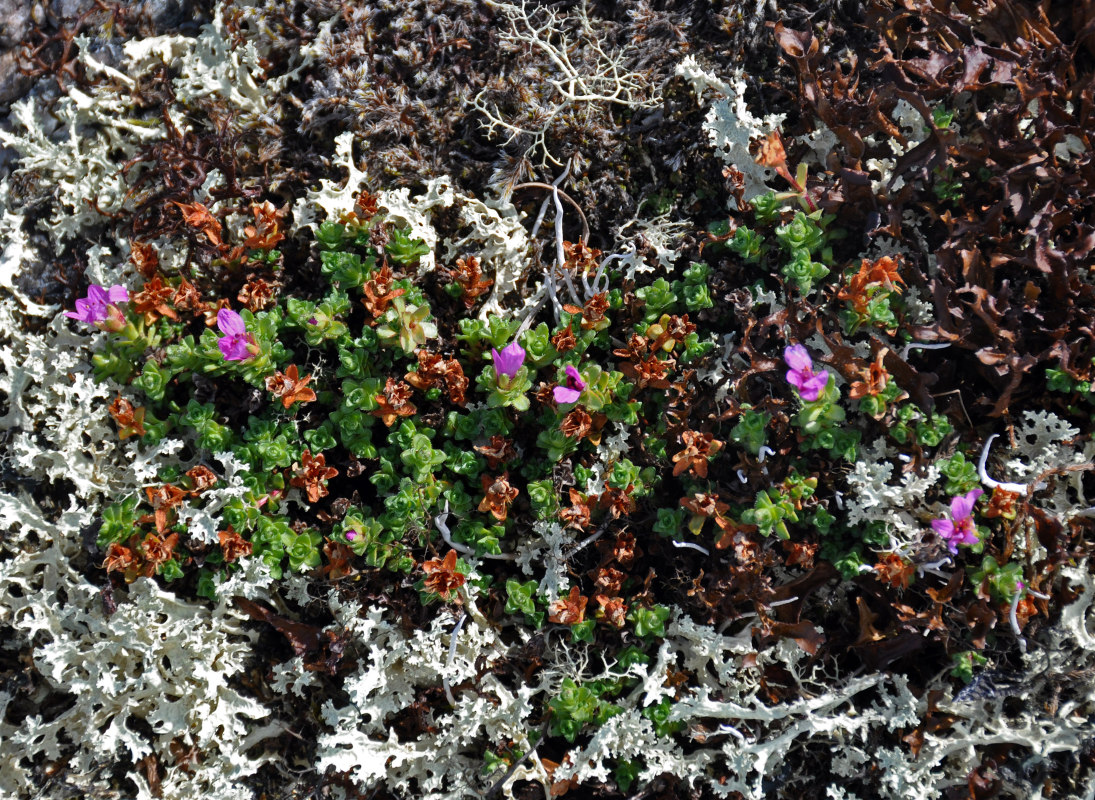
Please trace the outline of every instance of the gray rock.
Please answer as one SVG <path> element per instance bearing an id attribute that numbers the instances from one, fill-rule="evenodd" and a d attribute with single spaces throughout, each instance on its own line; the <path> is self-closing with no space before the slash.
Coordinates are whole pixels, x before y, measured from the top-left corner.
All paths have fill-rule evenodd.
<path id="1" fill-rule="evenodd" d="M 148 17 L 158 30 L 177 27 L 192 18 L 194 9 L 194 0 L 142 0 L 141 5 L 142 12 Z"/>
<path id="2" fill-rule="evenodd" d="M 33 79 L 21 73 L 18 68 L 18 47 L 0 52 L 0 105 L 5 105 L 24 96 L 33 84 Z"/>
<path id="3" fill-rule="evenodd" d="M 26 0 L 0 0 L 0 48 L 5 50 L 23 44 L 30 29 L 32 4 Z"/>
<path id="4" fill-rule="evenodd" d="M 137 7 L 135 10 L 151 22 L 157 30 L 175 27 L 188 20 L 193 14 L 194 0 L 140 0 L 130 4 Z M 94 0 L 51 0 L 50 9 L 50 16 L 55 23 L 65 20 L 71 21 L 96 6 Z M 7 2 L 19 3 L 21 0 L 0 0 L 0 3 Z M 29 5 L 26 0 L 22 0 L 23 5 Z"/>

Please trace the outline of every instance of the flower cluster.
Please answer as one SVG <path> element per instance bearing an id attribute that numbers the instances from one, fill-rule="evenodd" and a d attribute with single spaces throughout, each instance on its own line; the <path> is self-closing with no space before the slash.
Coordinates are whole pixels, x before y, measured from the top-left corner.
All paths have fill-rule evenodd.
<path id="1" fill-rule="evenodd" d="M 790 368 L 786 374 L 786 380 L 798 390 L 802 399 L 809 402 L 816 401 L 818 397 L 829 381 L 829 373 L 824 370 L 814 373 L 813 368 L 813 363 L 809 354 L 805 347 L 795 344 L 787 347 L 784 352 L 784 359 Z"/>
<path id="2" fill-rule="evenodd" d="M 963 495 L 953 497 L 950 504 L 950 519 L 944 518 L 934 519 L 931 524 L 933 530 L 946 544 L 951 553 L 956 553 L 959 545 L 972 546 L 981 542 L 972 518 L 972 512 L 978 499 L 984 492 L 980 489 L 974 489 Z"/>
<path id="3" fill-rule="evenodd" d="M 119 303 L 128 302 L 129 294 L 125 287 L 116 284 L 108 288 L 95 284 L 89 286 L 87 296 L 76 300 L 75 311 L 65 311 L 65 316 L 93 325 L 101 329 L 117 332 L 125 326 L 125 316 L 118 307 Z"/>
<path id="4" fill-rule="evenodd" d="M 257 354 L 258 349 L 253 336 L 247 332 L 244 320 L 237 312 L 222 308 L 217 312 L 217 328 L 225 335 L 218 340 L 218 346 L 225 360 L 232 361 L 244 361 L 252 358 Z"/>

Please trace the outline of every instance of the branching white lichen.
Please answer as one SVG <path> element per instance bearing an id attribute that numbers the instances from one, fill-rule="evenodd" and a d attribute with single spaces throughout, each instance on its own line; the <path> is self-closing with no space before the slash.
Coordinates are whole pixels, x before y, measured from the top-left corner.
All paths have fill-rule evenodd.
<path id="1" fill-rule="evenodd" d="M 645 74 L 628 66 L 642 55 L 636 46 L 630 45 L 617 49 L 610 46 L 605 35 L 598 33 L 588 16 L 584 3 L 568 14 L 561 14 L 553 9 L 528 4 L 523 0 L 520 4 L 490 0 L 489 5 L 498 11 L 510 26 L 501 33 L 502 46 L 515 49 L 529 48 L 542 53 L 551 68 L 544 71 L 537 86 L 527 89 L 536 98 L 538 107 L 530 111 L 528 120 L 508 118 L 490 98 L 487 91 L 480 92 L 473 100 L 474 107 L 483 114 L 488 133 L 499 131 L 506 135 L 506 143 L 519 139 L 529 141 L 524 156 L 537 152 L 542 166 L 563 164 L 549 151 L 548 138 L 552 126 L 559 117 L 568 112 L 581 113 L 583 107 L 593 105 L 621 105 L 632 109 L 657 107 L 661 102 L 659 87 L 652 86 Z"/>
<path id="2" fill-rule="evenodd" d="M 775 178 L 775 171 L 756 163 L 749 151 L 750 143 L 778 130 L 784 119 L 783 114 L 773 114 L 757 117 L 749 109 L 745 100 L 745 70 L 740 67 L 724 79 L 703 68 L 694 56 L 689 55 L 677 66 L 676 74 L 690 82 L 700 104 L 704 102 L 705 95 L 709 90 L 720 96 L 713 101 L 708 112 L 704 127 L 717 155 L 728 165 L 743 175 L 746 199 L 770 190 L 767 182 Z M 736 202 L 732 197 L 729 202 L 736 209 Z"/>

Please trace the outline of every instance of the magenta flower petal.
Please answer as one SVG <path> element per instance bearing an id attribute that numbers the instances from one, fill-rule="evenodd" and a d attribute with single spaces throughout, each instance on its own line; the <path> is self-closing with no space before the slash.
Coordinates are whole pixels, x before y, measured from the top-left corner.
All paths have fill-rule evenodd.
<path id="1" fill-rule="evenodd" d="M 125 287 L 121 285 L 114 285 L 109 288 L 107 295 L 110 303 L 128 302 L 129 298 L 128 292 Z"/>
<path id="2" fill-rule="evenodd" d="M 938 537 L 944 541 L 948 549 L 952 553 L 957 553 L 957 539 L 959 534 L 950 520 L 942 519 L 936 519 L 931 522 L 932 528 Z"/>
<path id="3" fill-rule="evenodd" d="M 784 352 L 784 360 L 793 370 L 808 373 L 812 371 L 812 361 L 807 350 L 804 346 L 795 344 L 787 347 Z"/>
<path id="4" fill-rule="evenodd" d="M 802 386 L 798 386 L 802 399 L 808 401 L 815 401 L 828 383 L 829 374 L 826 370 L 811 376 L 802 382 Z"/>
<path id="5" fill-rule="evenodd" d="M 218 340 L 218 345 L 225 360 L 236 361 L 242 361 L 250 359 L 253 355 L 249 346 L 252 340 L 250 336 L 233 335 L 224 337 Z"/>
<path id="6" fill-rule="evenodd" d="M 580 397 L 587 385 L 577 368 L 569 364 L 565 369 L 565 385 L 554 387 L 553 394 L 556 402 L 561 404 L 576 402 Z"/>
<path id="7" fill-rule="evenodd" d="M 97 325 L 111 317 L 112 311 L 121 320 L 121 314 L 114 309 L 113 303 L 128 301 L 128 294 L 125 287 L 118 285 L 112 286 L 109 290 L 97 284 L 91 284 L 88 288 L 88 293 L 86 298 L 77 299 L 75 304 L 76 310 L 72 312 L 65 312 L 66 316 L 91 324 Z"/>
<path id="8" fill-rule="evenodd" d="M 105 306 L 109 301 L 109 293 L 104 287 L 95 284 L 91 284 L 88 289 L 87 299 L 90 304 Z"/>
<path id="9" fill-rule="evenodd" d="M 943 518 L 931 520 L 931 525 L 935 533 L 946 540 L 955 535 L 955 527 L 951 521 Z"/>
<path id="10" fill-rule="evenodd" d="M 66 316 L 83 322 L 92 324 L 96 321 L 93 315 L 91 307 L 86 299 L 77 299 L 75 302 L 75 311 L 68 311 L 64 312 Z"/>
<path id="11" fill-rule="evenodd" d="M 951 503 L 951 514 L 953 519 L 958 520 L 969 518 L 978 498 L 983 494 L 983 490 L 979 489 L 974 489 L 964 495 L 953 497 Z"/>
<path id="12" fill-rule="evenodd" d="M 577 401 L 581 395 L 581 391 L 561 386 L 556 386 L 553 390 L 554 400 L 560 404 L 572 403 Z"/>
<path id="13" fill-rule="evenodd" d="M 587 386 L 577 368 L 569 364 L 565 370 L 567 378 L 567 387 L 573 389 L 580 391 L 584 390 Z"/>
<path id="14" fill-rule="evenodd" d="M 500 352 L 492 347 L 492 355 L 496 376 L 504 376 L 512 379 L 520 368 L 526 356 L 526 351 L 515 341 L 509 344 Z"/>
<path id="15" fill-rule="evenodd" d="M 217 320 L 218 327 L 221 332 L 227 336 L 242 336 L 246 334 L 246 329 L 245 324 L 242 318 L 238 313 L 231 310 L 222 308 L 218 311 Z"/>

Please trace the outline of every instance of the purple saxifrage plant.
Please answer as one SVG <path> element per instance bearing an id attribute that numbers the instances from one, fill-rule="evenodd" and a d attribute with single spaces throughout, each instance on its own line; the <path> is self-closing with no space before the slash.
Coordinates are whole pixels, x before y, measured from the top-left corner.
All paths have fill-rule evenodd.
<path id="1" fill-rule="evenodd" d="M 784 352 L 784 359 L 790 368 L 786 374 L 786 380 L 799 391 L 801 398 L 805 401 L 815 401 L 827 384 L 829 379 L 829 373 L 824 370 L 815 374 L 813 370 L 813 364 L 808 352 L 804 346 L 795 344 L 787 347 Z"/>
<path id="2" fill-rule="evenodd" d="M 938 536 L 945 541 L 951 553 L 956 553 L 958 545 L 975 545 L 980 541 L 972 517 L 972 512 L 977 500 L 984 492 L 980 489 L 974 489 L 964 495 L 953 497 L 950 506 L 950 513 L 951 519 L 942 518 L 933 520 L 931 524 L 933 529 Z"/>
<path id="3" fill-rule="evenodd" d="M 493 363 L 496 377 L 500 380 L 504 377 L 508 382 L 514 378 L 522 365 L 526 356 L 526 352 L 515 340 L 500 351 L 492 348 Z"/>
<path id="4" fill-rule="evenodd" d="M 95 284 L 89 285 L 87 297 L 76 300 L 75 305 L 76 310 L 64 312 L 66 316 L 95 326 L 105 330 L 119 331 L 125 326 L 125 318 L 116 304 L 130 300 L 127 290 L 122 285 L 114 285 L 108 288 Z"/>
<path id="5" fill-rule="evenodd" d="M 563 404 L 576 402 L 587 385 L 576 367 L 569 365 L 566 368 L 566 382 L 564 386 L 556 386 L 553 391 L 554 398 L 557 403 Z"/>
<path id="6" fill-rule="evenodd" d="M 218 340 L 218 345 L 225 360 L 234 361 L 242 361 L 250 359 L 255 355 L 257 348 L 253 337 L 246 330 L 244 321 L 238 313 L 227 309 L 221 309 L 216 317 L 219 330 L 226 335 Z"/>

